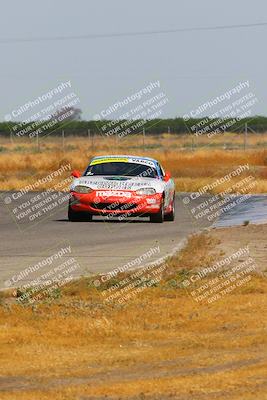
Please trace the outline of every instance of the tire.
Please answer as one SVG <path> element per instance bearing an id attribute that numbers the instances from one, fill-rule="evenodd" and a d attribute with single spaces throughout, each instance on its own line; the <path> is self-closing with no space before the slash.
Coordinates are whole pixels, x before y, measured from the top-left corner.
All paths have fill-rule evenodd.
<path id="1" fill-rule="evenodd" d="M 172 211 L 169 213 L 165 215 L 164 220 L 167 221 L 174 221 L 175 219 L 175 197 L 174 195 L 172 206 Z"/>
<path id="2" fill-rule="evenodd" d="M 73 210 L 72 209 L 70 205 L 69 204 L 68 213 L 68 217 L 69 221 L 73 222 L 77 222 L 88 221 L 88 222 L 92 221 L 92 215 L 88 213 L 80 212 L 76 212 Z"/>
<path id="3" fill-rule="evenodd" d="M 163 199 L 161 205 L 159 212 L 158 213 L 150 214 L 150 222 L 155 223 L 163 223 L 164 219 L 164 214 L 163 203 Z"/>

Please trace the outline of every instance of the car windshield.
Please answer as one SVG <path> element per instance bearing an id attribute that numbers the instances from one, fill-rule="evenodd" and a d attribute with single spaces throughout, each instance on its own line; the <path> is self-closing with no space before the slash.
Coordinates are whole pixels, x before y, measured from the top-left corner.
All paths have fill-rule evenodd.
<path id="1" fill-rule="evenodd" d="M 137 176 L 144 177 L 157 178 L 158 176 L 156 168 L 149 166 L 141 164 L 125 162 L 108 162 L 106 163 L 102 163 L 94 165 L 89 165 L 84 175 L 86 176 L 90 175 L 94 175 L 117 176 Z"/>

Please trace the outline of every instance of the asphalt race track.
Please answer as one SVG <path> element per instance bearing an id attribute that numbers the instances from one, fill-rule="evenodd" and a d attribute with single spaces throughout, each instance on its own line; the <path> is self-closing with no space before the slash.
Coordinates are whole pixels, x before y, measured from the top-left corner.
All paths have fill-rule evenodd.
<path id="1" fill-rule="evenodd" d="M 71 249 L 61 259 L 74 257 L 79 266 L 72 276 L 87 275 L 98 272 L 107 272 L 125 265 L 153 249 L 152 253 L 142 264 L 152 262 L 173 252 L 174 248 L 179 248 L 189 234 L 210 226 L 216 222 L 214 218 L 208 221 L 204 211 L 208 200 L 212 196 L 202 196 L 193 200 L 189 198 L 190 194 L 183 194 L 176 196 L 176 222 L 166 222 L 162 224 L 150 223 L 147 218 L 136 218 L 132 222 L 128 220 L 123 222 L 117 221 L 109 222 L 100 217 L 94 217 L 93 222 L 68 222 L 67 217 L 67 208 L 66 203 L 32 225 L 27 223 L 19 224 L 14 219 L 14 211 L 5 202 L 6 196 L 12 194 L 12 192 L 1 193 L 0 219 L 1 237 L 0 257 L 1 261 L 0 272 L 0 288 L 19 286 L 31 281 L 40 275 L 40 269 L 36 274 L 32 272 L 20 279 L 18 283 L 14 284 L 18 279 L 10 279 L 22 272 L 65 247 Z M 24 194 L 23 201 L 30 201 L 32 197 L 36 196 L 36 192 Z M 42 274 L 52 268 L 49 264 L 41 267 Z M 234 208 L 237 214 L 242 204 Z M 141 265 L 136 263 L 136 267 Z"/>

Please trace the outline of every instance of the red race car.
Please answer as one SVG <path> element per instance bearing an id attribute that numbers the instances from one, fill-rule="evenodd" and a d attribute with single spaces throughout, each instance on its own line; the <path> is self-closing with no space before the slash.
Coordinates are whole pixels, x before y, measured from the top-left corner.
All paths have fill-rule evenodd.
<path id="1" fill-rule="evenodd" d="M 73 171 L 72 176 L 75 178 L 70 188 L 70 200 L 69 204 L 68 217 L 70 221 L 81 221 L 83 220 L 92 221 L 92 215 L 102 215 L 109 219 L 118 217 L 121 221 L 129 217 L 136 216 L 148 216 L 151 222 L 173 221 L 175 216 L 175 187 L 169 173 L 164 171 L 159 162 L 151 158 L 125 155 L 95 156 L 90 162 L 83 175 L 78 171 Z"/>

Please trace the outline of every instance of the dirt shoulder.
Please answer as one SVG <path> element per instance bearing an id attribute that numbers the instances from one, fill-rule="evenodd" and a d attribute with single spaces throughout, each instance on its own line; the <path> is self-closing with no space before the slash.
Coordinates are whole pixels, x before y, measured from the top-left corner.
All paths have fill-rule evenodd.
<path id="1" fill-rule="evenodd" d="M 266 226 L 248 226 L 215 230 L 189 238 L 187 246 L 176 256 L 168 260 L 160 282 L 147 285 L 152 279 L 147 277 L 134 288 L 142 289 L 126 301 L 120 302 L 121 297 L 114 297 L 111 302 L 105 302 L 103 292 L 122 282 L 125 288 L 126 276 L 116 277 L 104 287 L 94 287 L 92 278 L 85 278 L 69 284 L 58 292 L 56 298 L 46 298 L 38 303 L 14 304 L 16 300 L 2 297 L 0 308 L 1 399 L 6 400 L 87 400 L 118 399 L 143 400 L 175 399 L 184 400 L 261 400 L 266 398 L 266 364 L 267 338 L 266 334 L 267 280 L 263 274 L 251 273 L 249 265 L 243 264 L 246 257 L 241 255 L 235 273 L 225 276 L 222 271 L 196 279 L 199 266 L 211 266 L 242 247 L 250 246 L 252 256 L 263 269 L 266 261 L 265 247 Z M 217 292 L 222 295 L 218 298 L 212 299 Z M 213 296 L 204 296 L 210 289 Z M 128 275 L 128 282 L 133 279 Z"/>

